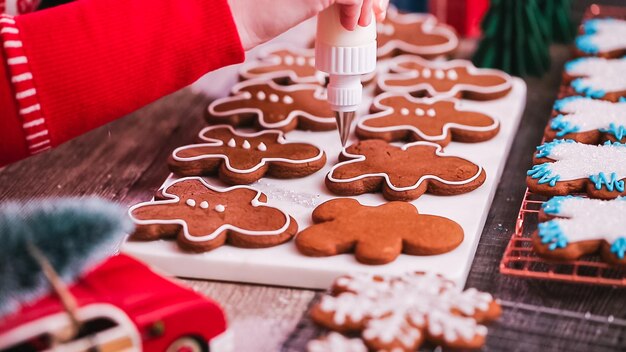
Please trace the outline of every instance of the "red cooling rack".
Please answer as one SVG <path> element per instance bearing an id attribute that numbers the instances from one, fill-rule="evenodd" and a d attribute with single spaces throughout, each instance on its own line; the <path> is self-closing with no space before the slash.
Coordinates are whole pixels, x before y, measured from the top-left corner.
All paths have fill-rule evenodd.
<path id="1" fill-rule="evenodd" d="M 500 264 L 500 270 L 502 274 L 527 278 L 553 280 L 567 282 L 626 287 L 626 268 L 610 265 L 602 261 L 598 255 L 585 256 L 576 261 L 560 262 L 551 261 L 538 256 L 533 249 L 531 235 L 537 228 L 539 211 L 542 203 L 549 198 L 532 193 L 527 190 L 524 196 L 516 222 L 515 231 L 507 246 Z"/>

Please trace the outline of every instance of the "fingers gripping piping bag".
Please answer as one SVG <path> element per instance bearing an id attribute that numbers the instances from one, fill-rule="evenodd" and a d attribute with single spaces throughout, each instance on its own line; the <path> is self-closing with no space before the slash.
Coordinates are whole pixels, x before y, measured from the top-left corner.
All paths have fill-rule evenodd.
<path id="1" fill-rule="evenodd" d="M 361 75 L 373 72 L 376 66 L 377 49 L 376 38 L 376 24 L 374 18 L 367 27 L 358 26 L 352 31 L 345 29 L 340 23 L 340 9 L 338 5 L 332 5 L 318 15 L 315 56 L 316 68 L 329 74 L 329 81 L 327 94 L 329 103 L 335 112 L 342 145 L 345 146 L 349 136 L 351 124 L 354 119 L 356 111 L 362 101 L 362 92 Z"/>

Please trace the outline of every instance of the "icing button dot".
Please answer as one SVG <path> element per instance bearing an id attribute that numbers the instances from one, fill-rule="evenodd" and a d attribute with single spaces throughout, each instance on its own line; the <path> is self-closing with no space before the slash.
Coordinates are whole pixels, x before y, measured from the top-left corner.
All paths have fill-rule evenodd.
<path id="1" fill-rule="evenodd" d="M 315 66 L 315 58 L 313 57 L 311 58 L 309 58 L 308 62 L 310 66 Z"/>
<path id="2" fill-rule="evenodd" d="M 250 143 L 246 140 L 245 139 L 242 145 L 243 148 L 246 149 L 250 149 L 251 147 Z"/>
<path id="3" fill-rule="evenodd" d="M 195 200 L 190 198 L 186 200 L 186 204 L 191 207 L 195 207 L 196 206 L 196 202 Z"/>
<path id="4" fill-rule="evenodd" d="M 203 209 L 207 209 L 209 207 L 209 203 L 207 201 L 203 201 L 200 203 L 200 207 Z"/>
<path id="5" fill-rule="evenodd" d="M 225 211 L 225 206 L 221 204 L 219 204 L 215 206 L 215 211 L 221 213 Z"/>
<path id="6" fill-rule="evenodd" d="M 431 109 L 428 109 L 426 113 L 427 113 L 427 115 L 431 117 L 435 117 L 436 115 L 436 113 L 434 109 L 430 108 Z"/>
<path id="7" fill-rule="evenodd" d="M 288 55 L 289 56 L 285 56 L 284 60 L 285 64 L 289 65 L 293 65 L 294 61 L 294 58 L 292 56 Z"/>
<path id="8" fill-rule="evenodd" d="M 456 80 L 458 79 L 458 75 L 455 70 L 451 70 L 447 71 L 447 78 L 451 80 Z"/>
<path id="9" fill-rule="evenodd" d="M 266 95 L 263 91 L 259 91 L 256 96 L 258 100 L 262 100 L 261 101 L 265 100 L 266 96 Z"/>
<path id="10" fill-rule="evenodd" d="M 422 74 L 424 78 L 430 78 L 432 74 L 430 69 L 429 68 L 425 68 L 422 70 Z"/>
<path id="11" fill-rule="evenodd" d="M 290 96 L 289 95 L 285 95 L 283 98 L 283 103 L 288 104 L 292 104 L 294 103 L 294 99 Z"/>
<path id="12" fill-rule="evenodd" d="M 236 147 L 236 141 L 232 138 L 228 141 L 227 145 L 230 147 Z"/>
<path id="13" fill-rule="evenodd" d="M 438 68 L 435 72 L 435 78 L 439 79 L 443 79 L 445 78 L 445 74 L 443 70 L 439 69 Z"/>
<path id="14" fill-rule="evenodd" d="M 266 151 L 267 149 L 267 147 L 262 141 L 257 147 L 258 150 L 261 151 Z"/>
<path id="15" fill-rule="evenodd" d="M 274 103 L 279 101 L 279 99 L 278 95 L 274 94 L 270 94 L 269 96 L 269 100 Z"/>
<path id="16" fill-rule="evenodd" d="M 306 63 L 306 58 L 302 57 L 297 57 L 296 60 L 296 64 L 300 66 L 304 66 Z"/>
<path id="17" fill-rule="evenodd" d="M 402 108 L 400 111 L 401 114 L 405 116 L 407 116 L 409 114 L 409 110 L 406 108 Z"/>
<path id="18" fill-rule="evenodd" d="M 415 110 L 416 115 L 420 116 L 424 116 L 425 115 L 425 111 L 424 110 L 420 108 L 416 108 L 416 112 Z"/>

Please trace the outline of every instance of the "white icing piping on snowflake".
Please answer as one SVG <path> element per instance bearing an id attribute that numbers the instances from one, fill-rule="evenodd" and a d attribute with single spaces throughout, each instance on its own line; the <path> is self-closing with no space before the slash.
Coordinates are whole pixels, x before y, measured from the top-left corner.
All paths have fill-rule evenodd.
<path id="1" fill-rule="evenodd" d="M 379 87 L 385 91 L 396 92 L 408 92 L 426 90 L 431 96 L 448 97 L 453 97 L 461 91 L 467 91 L 485 94 L 500 92 L 512 88 L 512 77 L 501 71 L 493 69 L 476 68 L 470 61 L 466 60 L 434 61 L 425 60 L 417 56 L 409 55 L 402 55 L 390 60 L 389 63 L 390 70 L 397 72 L 379 75 L 378 82 Z M 429 83 L 423 82 L 410 86 L 390 86 L 385 83 L 386 80 L 397 79 L 411 79 L 418 78 L 420 74 L 415 70 L 401 67 L 400 64 L 405 62 L 414 62 L 421 66 L 435 70 L 439 69 L 444 70 L 450 70 L 460 66 L 465 67 L 470 74 L 477 75 L 497 75 L 504 79 L 504 83 L 498 85 L 487 87 L 480 86 L 464 83 L 458 83 L 454 85 L 452 89 L 447 92 L 439 92 Z"/>
<path id="2" fill-rule="evenodd" d="M 601 20 L 597 19 L 591 21 L 595 21 L 595 33 L 591 34 L 583 34 L 582 36 L 587 38 L 598 48 L 599 52 L 604 53 L 619 50 L 626 49 L 626 21 L 618 19 L 613 18 Z"/>
<path id="3" fill-rule="evenodd" d="M 441 141 L 450 133 L 450 129 L 454 128 L 469 131 L 483 132 L 492 131 L 499 127 L 499 121 L 493 118 L 493 124 L 488 126 L 469 126 L 456 123 L 447 123 L 442 126 L 442 134 L 433 136 L 426 134 L 416 127 L 412 125 L 401 125 L 381 127 L 366 126 L 366 121 L 388 116 L 396 112 L 394 108 L 380 103 L 384 99 L 394 97 L 403 97 L 412 103 L 433 105 L 437 102 L 442 101 L 454 102 L 454 108 L 460 112 L 471 112 L 473 111 L 461 109 L 461 101 L 457 99 L 438 96 L 431 98 L 415 98 L 408 93 L 394 92 L 387 92 L 379 95 L 375 98 L 373 104 L 380 112 L 373 114 L 367 115 L 358 121 L 357 126 L 360 129 L 371 132 L 387 132 L 408 130 L 416 134 L 421 138 L 427 141 Z M 436 110 L 434 115 L 426 112 L 422 115 L 416 112 L 419 119 L 423 116 L 436 117 Z"/>
<path id="4" fill-rule="evenodd" d="M 190 149 L 202 147 L 214 147 L 223 146 L 224 142 L 215 138 L 208 138 L 203 135 L 215 129 L 224 128 L 228 128 L 232 134 L 242 138 L 254 138 L 262 135 L 273 134 L 277 134 L 276 138 L 279 144 L 285 145 L 298 143 L 299 144 L 304 144 L 299 142 L 287 142 L 284 138 L 284 133 L 280 131 L 267 130 L 254 133 L 237 132 L 231 125 L 215 125 L 203 128 L 199 134 L 200 139 L 206 141 L 206 143 L 194 144 L 180 147 L 175 149 L 172 154 L 173 159 L 179 161 L 191 161 L 214 158 L 219 158 L 223 159 L 225 165 L 228 170 L 234 173 L 238 173 L 245 174 L 253 172 L 270 162 L 282 162 L 294 164 L 304 164 L 320 160 L 324 155 L 323 150 L 311 144 L 310 145 L 318 149 L 319 153 L 314 157 L 308 159 L 298 160 L 277 157 L 269 158 L 263 157 L 260 163 L 249 169 L 242 170 L 232 167 L 230 163 L 230 159 L 224 154 L 205 154 L 192 157 L 181 157 L 177 155 L 180 151 Z M 266 151 L 267 147 L 263 143 L 265 150 L 259 145 L 255 148 L 261 151 Z M 229 141 L 226 145 L 232 146 Z"/>
<path id="5" fill-rule="evenodd" d="M 327 176 L 329 181 L 337 183 L 347 183 L 371 177 L 383 177 L 388 187 L 394 191 L 400 192 L 417 189 L 423 181 L 432 179 L 449 185 L 463 185 L 474 181 L 482 174 L 483 167 L 463 158 L 453 155 L 444 154 L 440 145 L 431 142 L 419 141 L 418 142 L 408 143 L 398 148 L 404 151 L 415 146 L 430 146 L 436 148 L 435 153 L 437 156 L 446 157 L 457 157 L 467 161 L 477 166 L 478 169 L 475 175 L 468 179 L 463 181 L 451 181 L 445 180 L 440 177 L 433 175 L 423 175 L 413 186 L 401 187 L 397 187 L 392 184 L 387 173 L 377 173 L 365 174 L 346 179 L 337 179 L 333 177 L 334 170 L 341 166 L 366 160 L 365 155 L 351 154 L 346 151 L 346 148 L 343 149 L 342 154 L 351 160 L 340 162 L 332 167 Z"/>
<path id="6" fill-rule="evenodd" d="M 608 129 L 613 122 L 616 126 L 626 126 L 626 103 L 622 102 L 613 103 L 609 101 L 586 98 L 582 98 L 567 100 L 559 110 L 563 115 L 560 119 L 578 128 L 578 131 L 570 133 L 578 133 L 604 129 Z"/>
<path id="7" fill-rule="evenodd" d="M 626 77 L 623 72 L 626 72 L 626 57 L 613 59 L 608 59 L 597 57 L 585 57 L 570 61 L 565 65 L 567 74 L 578 78 L 571 83 L 574 84 L 578 83 L 582 87 L 586 87 L 605 92 L 603 93 L 620 92 L 626 90 Z"/>
<path id="8" fill-rule="evenodd" d="M 367 348 L 361 339 L 355 338 L 348 338 L 336 332 L 331 332 L 325 338 L 310 341 L 307 345 L 307 351 L 310 352 L 368 352 Z"/>
<path id="9" fill-rule="evenodd" d="M 564 181 L 582 179 L 587 179 L 591 176 L 603 172 L 608 175 L 615 172 L 618 180 L 626 178 L 626 146 L 604 145 L 589 145 L 576 142 L 570 143 L 561 143 L 553 146 L 546 157 L 555 161 L 547 163 L 546 167 L 552 171 L 552 175 L 557 175 L 561 177 L 557 181 Z"/>
<path id="10" fill-rule="evenodd" d="M 253 79 L 238 83 L 232 87 L 232 96 L 217 99 L 210 104 L 208 108 L 209 114 L 220 117 L 251 113 L 258 116 L 258 121 L 261 126 L 266 129 L 273 129 L 283 127 L 291 123 L 298 115 L 317 123 L 324 124 L 336 124 L 334 117 L 323 117 L 315 116 L 305 111 L 297 109 L 293 109 L 284 120 L 274 123 L 269 123 L 265 121 L 265 115 L 261 109 L 257 108 L 239 108 L 223 112 L 219 112 L 215 111 L 215 107 L 220 104 L 227 102 L 235 102 L 245 100 L 250 100 L 254 98 L 249 92 L 243 92 L 242 89 L 250 86 L 259 85 L 268 85 L 273 89 L 285 93 L 306 90 L 313 90 L 315 99 L 321 104 L 327 104 L 325 90 L 321 85 L 307 84 L 297 84 L 286 86 L 282 86 L 275 83 L 271 78 L 265 77 L 261 78 Z"/>
<path id="11" fill-rule="evenodd" d="M 193 242 L 200 242 L 214 240 L 221 232 L 232 230 L 244 235 L 255 236 L 268 236 L 279 235 L 287 231 L 290 225 L 290 216 L 278 208 L 269 206 L 258 200 L 263 193 L 247 186 L 235 186 L 221 189 L 221 190 L 209 184 L 201 177 L 185 177 L 174 181 L 163 189 L 162 193 L 167 199 L 139 203 L 130 207 L 128 213 L 131 219 L 138 225 L 155 225 L 159 224 L 168 225 L 173 224 L 180 225 L 183 229 L 183 234 L 186 240 Z M 247 189 L 256 192 L 256 195 L 250 203 L 253 207 L 265 207 L 277 210 L 285 217 L 285 223 L 280 229 L 269 231 L 255 231 L 243 229 L 229 224 L 224 224 L 210 234 L 202 236 L 191 236 L 186 220 L 180 219 L 173 219 L 169 220 L 163 219 L 140 220 L 133 216 L 133 211 L 140 207 L 149 205 L 160 204 L 174 204 L 181 201 L 180 197 L 168 192 L 169 187 L 180 182 L 188 181 L 189 180 L 196 180 L 200 182 L 209 189 L 216 192 L 223 193 L 238 189 Z"/>

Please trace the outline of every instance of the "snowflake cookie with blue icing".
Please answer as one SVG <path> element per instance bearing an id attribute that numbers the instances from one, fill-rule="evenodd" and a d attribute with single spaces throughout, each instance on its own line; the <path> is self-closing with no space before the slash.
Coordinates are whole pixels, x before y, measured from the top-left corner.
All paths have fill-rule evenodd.
<path id="1" fill-rule="evenodd" d="M 616 102 L 621 98 L 626 96 L 626 63 L 626 58 L 608 59 L 597 57 L 584 57 L 570 61 L 565 64 L 565 70 L 563 75 L 564 83 L 569 84 L 572 95 L 581 95 L 597 99 L 607 100 Z"/>
<path id="2" fill-rule="evenodd" d="M 623 99 L 618 102 L 613 102 L 593 99 L 588 97 L 574 96 L 570 96 L 556 101 L 553 109 L 557 115 L 552 119 L 546 128 L 544 135 L 545 139 L 549 141 L 560 138 L 565 139 L 572 139 L 579 142 L 587 144 L 598 144 L 608 140 L 614 142 L 622 142 L 626 141 L 626 103 Z"/>
<path id="3" fill-rule="evenodd" d="M 626 20 L 611 18 L 598 18 L 585 21 L 581 27 L 582 34 L 576 38 L 576 48 L 579 54 L 604 57 L 609 58 L 614 58 L 622 56 L 626 53 Z"/>
<path id="4" fill-rule="evenodd" d="M 611 199 L 620 196 L 626 195 L 624 184 L 626 176 L 626 144 L 607 142 L 603 145 L 591 145 L 579 143 L 573 140 L 564 140 L 558 139 L 537 147 L 534 161 L 535 165 L 527 173 L 527 184 L 531 192 L 552 196 L 557 195 L 566 195 L 576 193 L 586 193 L 593 198 Z"/>
<path id="5" fill-rule="evenodd" d="M 544 203 L 540 211 L 538 229 L 533 235 L 533 241 L 534 247 L 538 254 L 544 257 L 561 260 L 575 260 L 584 255 L 599 252 L 604 261 L 614 264 L 626 264 L 626 234 L 623 230 L 626 225 L 626 199 L 621 197 L 613 200 L 602 200 L 571 196 L 557 196 Z"/>

